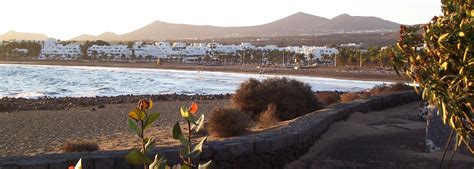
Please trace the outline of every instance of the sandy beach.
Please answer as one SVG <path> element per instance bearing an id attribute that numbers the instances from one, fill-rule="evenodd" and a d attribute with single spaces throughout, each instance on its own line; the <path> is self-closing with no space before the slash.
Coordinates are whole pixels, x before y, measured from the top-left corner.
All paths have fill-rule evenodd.
<path id="1" fill-rule="evenodd" d="M 69 140 L 83 140 L 97 142 L 100 150 L 121 150 L 133 148 L 138 146 L 138 137 L 134 135 L 130 132 L 126 123 L 128 112 L 136 106 L 135 102 L 125 104 L 106 104 L 103 109 L 98 106 L 75 107 L 64 110 L 27 110 L 15 112 L 0 112 L 0 135 L 3 136 L 0 142 L 0 157 L 13 156 L 31 156 L 41 154 L 54 153 L 58 153 L 62 152 L 61 148 L 64 143 Z M 185 122 L 181 118 L 178 110 L 180 106 L 189 106 L 192 101 L 156 101 L 153 111 L 162 113 L 160 118 L 151 129 L 148 135 L 157 139 L 157 146 L 179 144 L 172 137 L 171 133 L 172 129 L 172 125 L 178 121 Z M 222 107 L 231 102 L 227 99 L 220 100 L 207 100 L 197 101 L 200 107 L 199 113 L 208 114 L 214 107 Z"/>
<path id="2" fill-rule="evenodd" d="M 272 66 L 259 68 L 258 70 L 257 65 L 201 65 L 194 63 L 184 64 L 186 63 L 165 63 L 159 66 L 154 62 L 128 62 L 110 61 L 106 62 L 90 61 L 71 61 L 34 60 L 30 61 L 0 61 L 0 64 L 19 64 L 42 65 L 80 66 L 116 67 L 137 68 L 160 69 L 185 70 L 198 71 L 212 71 L 223 72 L 246 73 L 258 74 L 262 69 L 265 74 L 276 75 L 295 75 L 302 76 L 321 77 L 342 79 L 355 80 L 382 81 L 402 82 L 406 82 L 406 78 L 400 77 L 392 70 L 383 70 L 372 68 L 352 68 L 340 67 L 336 68 L 330 67 L 325 67 L 301 69 L 297 70 L 290 68 L 284 68 L 280 66 Z"/>

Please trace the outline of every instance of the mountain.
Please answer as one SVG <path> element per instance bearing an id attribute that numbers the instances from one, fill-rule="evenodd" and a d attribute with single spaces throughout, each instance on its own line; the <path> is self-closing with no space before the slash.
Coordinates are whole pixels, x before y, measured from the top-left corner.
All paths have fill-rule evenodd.
<path id="1" fill-rule="evenodd" d="M 135 31 L 122 35 L 121 36 L 121 40 L 148 40 L 171 39 L 177 39 L 198 38 L 202 38 L 206 37 L 211 38 L 221 38 L 232 33 L 229 31 L 231 28 L 220 27 L 214 26 L 191 25 L 185 24 L 176 24 L 163 22 L 159 21 L 156 21 L 148 25 Z"/>
<path id="2" fill-rule="evenodd" d="M 159 21 L 153 22 L 146 26 L 131 32 L 122 35 L 118 35 L 113 33 L 107 32 L 94 38 L 82 35 L 72 40 L 104 40 L 108 41 L 119 40 L 123 41 L 146 40 L 181 39 L 212 39 L 234 37 L 268 37 L 289 36 L 312 35 L 328 34 L 349 33 L 380 32 L 388 32 L 398 30 L 400 24 L 375 17 L 351 16 L 347 14 L 343 14 L 333 18 L 329 19 L 301 12 L 299 12 L 276 21 L 265 24 L 253 26 L 233 27 L 224 27 L 205 25 L 195 25 L 170 23 Z"/>
<path id="3" fill-rule="evenodd" d="M 295 35 L 308 34 L 317 31 L 318 27 L 328 21 L 328 19 L 321 17 L 308 14 L 301 12 L 297 13 L 289 16 L 279 20 L 269 23 L 262 25 L 255 26 L 252 28 L 254 32 L 250 32 L 244 33 L 248 36 L 256 36 L 260 35 L 273 36 L 290 36 Z"/>
<path id="4" fill-rule="evenodd" d="M 97 37 L 93 35 L 86 34 L 82 34 L 82 35 L 75 37 L 69 40 L 74 41 L 83 41 L 92 40 L 96 40 Z"/>
<path id="5" fill-rule="evenodd" d="M 14 40 L 12 39 L 19 40 L 46 40 L 48 37 L 46 35 L 37 33 L 33 33 L 17 32 L 12 30 L 10 31 L 5 33 L 1 35 L 0 36 L 0 40 Z"/>
<path id="6" fill-rule="evenodd" d="M 338 31 L 351 32 L 377 30 L 391 30 L 395 29 L 395 30 L 399 28 L 400 24 L 385 20 L 375 17 L 353 16 L 351 16 L 347 14 L 343 14 L 333 18 L 327 22 L 319 26 L 318 28 L 322 30 L 333 30 Z"/>
<path id="7" fill-rule="evenodd" d="M 97 40 L 111 41 L 115 41 L 120 39 L 120 36 L 117 34 L 110 32 L 107 32 L 103 33 L 97 36 Z"/>
<path id="8" fill-rule="evenodd" d="M 97 40 L 110 41 L 116 41 L 121 39 L 120 35 L 110 32 L 105 32 L 97 36 L 86 34 L 81 35 L 77 37 L 70 39 L 72 41 L 84 41 L 89 40 L 93 41 Z"/>

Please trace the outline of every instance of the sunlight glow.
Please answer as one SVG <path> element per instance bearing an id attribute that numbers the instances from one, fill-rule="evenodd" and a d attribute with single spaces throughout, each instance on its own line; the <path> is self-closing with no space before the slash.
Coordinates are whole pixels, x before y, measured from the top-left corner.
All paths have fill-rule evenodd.
<path id="1" fill-rule="evenodd" d="M 441 13 L 439 0 L 334 0 L 327 1 L 315 0 L 277 0 L 273 1 L 259 0 L 203 0 L 195 1 L 127 0 L 7 0 L 0 3 L 2 13 L 0 17 L 0 34 L 13 30 L 21 32 L 43 33 L 48 36 L 65 40 L 84 34 L 98 35 L 107 31 L 119 34 L 127 33 L 142 27 L 156 20 L 173 23 L 181 23 L 201 25 L 230 26 L 246 26 L 263 24 L 277 20 L 297 12 L 303 12 L 323 17 L 330 18 L 345 13 L 355 16 L 374 16 L 402 24 L 416 24 L 428 22 L 432 17 Z"/>

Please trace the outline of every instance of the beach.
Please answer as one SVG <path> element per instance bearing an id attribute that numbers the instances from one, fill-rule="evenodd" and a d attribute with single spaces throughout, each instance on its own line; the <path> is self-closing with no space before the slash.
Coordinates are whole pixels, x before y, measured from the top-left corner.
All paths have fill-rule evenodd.
<path id="1" fill-rule="evenodd" d="M 58 110 L 24 110 L 12 112 L 0 112 L 0 133 L 3 137 L 0 143 L 0 157 L 15 156 L 31 156 L 43 154 L 58 153 L 63 152 L 62 147 L 66 141 L 89 141 L 97 143 L 100 151 L 113 150 L 124 150 L 139 147 L 139 138 L 130 131 L 126 123 L 129 111 L 136 107 L 136 103 L 125 103 L 121 104 L 107 104 L 95 106 L 84 106 L 74 107 Z M 185 123 L 178 110 L 182 106 L 188 107 L 194 100 L 174 100 L 172 101 L 156 101 L 152 112 L 157 112 L 162 113 L 160 117 L 147 134 L 157 140 L 157 146 L 167 146 L 180 143 L 172 139 L 172 125 L 178 121 Z M 218 100 L 195 100 L 199 105 L 199 109 L 198 113 L 208 114 L 211 110 L 217 107 L 224 107 L 230 103 L 230 99 L 220 99 Z"/>
<path id="2" fill-rule="evenodd" d="M 151 98 L 155 101 L 153 112 L 161 112 L 161 117 L 147 134 L 157 139 L 157 146 L 166 146 L 180 144 L 171 137 L 172 125 L 177 121 L 183 122 L 178 111 L 180 106 L 188 106 L 195 100 L 200 106 L 200 113 L 206 114 L 216 107 L 224 107 L 230 105 L 231 94 L 205 95 L 183 95 L 172 94 L 168 95 L 129 95 L 109 97 L 84 97 L 76 98 L 72 97 L 56 98 L 45 97 L 36 99 L 4 98 L 0 99 L 0 135 L 6 136 L 0 143 L 0 157 L 15 156 L 30 156 L 63 152 L 62 147 L 67 141 L 90 141 L 98 144 L 101 151 L 114 150 L 124 150 L 139 147 L 139 139 L 127 127 L 126 121 L 128 112 L 134 108 L 138 99 Z M 133 68 L 160 69 L 206 71 L 258 74 L 262 69 L 266 74 L 307 76 L 314 77 L 325 77 L 354 80 L 403 81 L 396 73 L 383 70 L 368 69 L 360 70 L 337 68 L 318 68 L 294 70 L 290 68 L 270 67 L 259 69 L 254 65 L 206 65 L 188 64 L 166 63 L 160 66 L 150 62 L 131 63 L 127 62 L 103 62 L 81 61 L 48 61 L 8 62 L 0 61 L 0 64 L 60 65 L 65 66 L 87 66 Z"/>
<path id="3" fill-rule="evenodd" d="M 258 65 L 242 65 L 238 64 L 228 65 L 209 65 L 193 63 L 164 63 L 158 66 L 155 62 L 131 62 L 109 61 L 105 62 L 93 61 L 82 61 L 78 60 L 76 61 L 44 60 L 31 60 L 27 61 L 0 61 L 0 64 L 18 64 L 41 65 L 75 66 L 113 67 L 132 68 L 161 69 L 181 70 L 202 71 L 225 72 L 254 74 L 263 73 L 270 75 L 292 75 L 301 76 L 320 77 L 341 79 L 354 80 L 379 81 L 406 82 L 407 80 L 403 77 L 398 76 L 395 71 L 387 69 L 368 68 L 330 67 L 304 68 L 296 70 L 288 67 L 284 68 L 278 65 L 257 68 Z"/>

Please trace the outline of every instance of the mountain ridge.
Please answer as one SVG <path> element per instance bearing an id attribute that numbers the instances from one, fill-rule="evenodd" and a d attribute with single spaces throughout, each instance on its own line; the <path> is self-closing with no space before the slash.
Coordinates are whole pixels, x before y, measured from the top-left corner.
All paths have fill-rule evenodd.
<path id="1" fill-rule="evenodd" d="M 396 31 L 400 24 L 372 16 L 352 16 L 348 14 L 342 14 L 330 19 L 302 12 L 298 12 L 281 19 L 268 23 L 252 26 L 244 26 L 224 27 L 208 25 L 194 25 L 178 23 L 170 23 L 157 20 L 143 27 L 127 33 L 120 35 L 118 39 L 125 41 L 142 40 L 154 40 L 177 39 L 210 39 L 217 38 L 240 37 L 264 37 L 287 36 L 313 35 L 326 34 L 351 33 L 382 31 Z M 109 39 L 100 39 L 103 40 L 111 40 Z"/>
<path id="2" fill-rule="evenodd" d="M 96 36 L 88 34 L 83 34 L 69 40 L 74 41 L 100 40 L 109 41 L 131 41 L 142 40 L 195 39 L 214 39 L 234 37 L 270 37 L 289 36 L 320 35 L 350 33 L 379 32 L 393 32 L 399 29 L 400 24 L 394 22 L 371 16 L 352 16 L 348 14 L 342 14 L 330 19 L 302 12 L 298 12 L 286 17 L 271 22 L 253 26 L 239 26 L 227 27 L 207 25 L 196 25 L 177 23 L 170 23 L 157 20 L 147 25 L 124 34 L 119 35 L 112 32 L 105 32 Z M 0 40 L 7 40 L 11 39 L 24 40 L 43 40 L 48 37 L 42 34 L 28 33 L 22 33 L 16 34 L 11 31 L 0 36 Z"/>
<path id="3" fill-rule="evenodd" d="M 46 40 L 48 37 L 46 35 L 38 33 L 19 32 L 13 30 L 11 30 L 5 33 L 0 35 L 0 40 L 37 40 L 41 41 L 42 40 Z"/>

